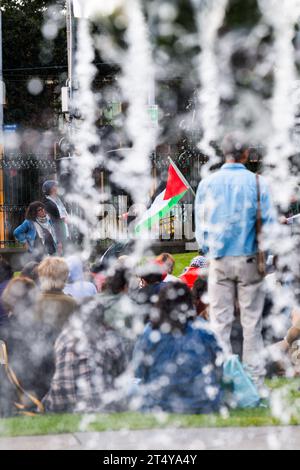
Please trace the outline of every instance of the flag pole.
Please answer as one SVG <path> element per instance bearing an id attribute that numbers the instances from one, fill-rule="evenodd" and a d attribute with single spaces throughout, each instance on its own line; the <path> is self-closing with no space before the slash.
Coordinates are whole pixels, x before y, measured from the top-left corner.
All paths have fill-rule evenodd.
<path id="1" fill-rule="evenodd" d="M 189 183 L 178 168 L 177 166 L 170 156 L 169 155 L 168 159 L 175 170 L 177 174 L 187 186 L 189 188 L 192 193 L 194 197 L 196 197 L 196 193 L 195 192 Z"/>

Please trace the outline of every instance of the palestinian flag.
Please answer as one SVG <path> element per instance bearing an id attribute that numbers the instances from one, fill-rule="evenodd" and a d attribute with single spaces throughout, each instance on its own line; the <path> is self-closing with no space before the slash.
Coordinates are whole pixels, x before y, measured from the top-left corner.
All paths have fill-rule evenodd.
<path id="1" fill-rule="evenodd" d="M 167 214 L 171 211 L 171 210 L 184 196 L 190 188 L 184 177 L 173 163 L 171 163 L 168 173 L 168 178 L 166 188 L 163 192 L 158 195 L 150 207 L 139 222 L 137 224 L 135 231 L 138 234 L 145 230 L 150 230 L 153 226 L 156 223 Z"/>

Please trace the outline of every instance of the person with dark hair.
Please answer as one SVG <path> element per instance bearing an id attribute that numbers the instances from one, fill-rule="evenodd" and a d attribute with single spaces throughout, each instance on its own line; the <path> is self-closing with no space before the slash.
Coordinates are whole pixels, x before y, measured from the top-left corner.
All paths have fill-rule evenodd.
<path id="1" fill-rule="evenodd" d="M 39 279 L 38 272 L 39 263 L 34 261 L 30 261 L 32 262 L 28 262 L 23 268 L 21 272 L 21 277 L 25 277 L 30 279 L 34 281 L 36 285 L 39 283 Z"/>
<path id="2" fill-rule="evenodd" d="M 54 227 L 49 217 L 46 212 L 45 207 L 41 202 L 37 201 L 30 204 L 26 212 L 25 221 L 18 227 L 14 231 L 14 238 L 20 243 L 24 245 L 28 252 L 32 254 L 35 258 L 40 260 L 46 255 L 53 255 L 56 253 L 57 245 L 57 241 Z"/>
<path id="3" fill-rule="evenodd" d="M 55 344 L 55 361 L 56 367 L 49 391 L 44 398 L 43 403 L 47 412 L 57 413 L 66 412 L 101 412 L 124 411 L 124 400 L 117 390 L 116 379 L 125 372 L 128 362 L 125 342 L 121 334 L 106 324 L 104 318 L 103 307 L 93 300 L 82 307 L 81 311 L 65 327 Z"/>
<path id="4" fill-rule="evenodd" d="M 138 341 L 134 351 L 133 361 L 136 379 L 141 380 L 134 401 L 142 411 L 160 411 L 175 413 L 198 414 L 215 412 L 219 411 L 222 401 L 221 381 L 222 377 L 222 364 L 221 351 L 214 336 L 207 330 L 203 328 L 203 323 L 193 321 L 196 315 L 190 289 L 185 285 L 179 282 L 170 284 L 161 290 L 159 296 L 157 316 L 153 318 Z"/>
<path id="5" fill-rule="evenodd" d="M 13 275 L 13 271 L 11 266 L 4 258 L 0 257 L 0 327 L 7 323 L 8 316 L 4 304 L 3 306 L 2 297 L 3 293 L 9 282 L 12 279 Z"/>
<path id="6" fill-rule="evenodd" d="M 271 233 L 276 220 L 271 194 L 264 178 L 250 172 L 245 167 L 250 153 L 249 146 L 241 133 L 234 133 L 225 137 L 222 146 L 226 162 L 221 169 L 201 181 L 197 192 L 195 210 L 197 243 L 209 260 L 209 283 L 210 315 L 214 329 L 227 353 L 232 355 L 232 349 L 230 339 L 234 317 L 236 299 L 238 295 L 244 337 L 243 358 L 249 372 L 258 386 L 263 386 L 265 371 L 263 356 L 262 316 L 265 298 L 263 275 L 258 258 L 259 248 L 258 224 Z"/>
<path id="7" fill-rule="evenodd" d="M 200 277 L 199 277 L 194 284 L 192 291 L 193 300 L 196 310 L 198 317 L 202 318 L 206 321 L 209 321 L 209 314 L 208 291 L 208 284 L 207 280 Z"/>
<path id="8" fill-rule="evenodd" d="M 154 313 L 155 316 L 156 309 L 156 305 L 160 291 L 167 285 L 164 281 L 167 275 L 166 269 L 163 263 L 156 260 L 150 260 L 143 265 L 137 270 L 137 274 L 140 279 L 140 289 L 136 292 L 134 292 L 134 299 L 139 308 L 140 316 L 144 317 L 144 321 L 146 324 Z"/>
<path id="9" fill-rule="evenodd" d="M 58 195 L 58 182 L 54 180 L 48 180 L 43 184 L 42 189 L 44 196 L 43 202 L 48 213 L 54 226 L 57 240 L 57 251 L 59 256 L 63 255 L 64 249 L 69 238 L 68 213 L 62 201 Z"/>
<path id="10" fill-rule="evenodd" d="M 207 258 L 206 258 L 202 256 L 197 256 L 191 261 L 190 266 L 185 269 L 183 273 L 183 274 L 178 278 L 187 285 L 191 289 L 193 289 L 194 284 L 199 277 L 202 277 L 203 279 L 207 278 L 208 274 L 208 268 L 209 264 Z"/>
<path id="11" fill-rule="evenodd" d="M 138 313 L 138 309 L 135 303 L 129 294 L 130 275 L 128 269 L 121 262 L 117 262 L 110 267 L 107 273 L 104 291 L 98 295 L 98 302 L 103 308 L 105 324 L 113 328 L 127 339 L 127 346 L 128 354 L 131 355 L 133 349 L 135 337 L 134 331 L 138 329 L 138 323 L 143 321 L 141 317 Z"/>

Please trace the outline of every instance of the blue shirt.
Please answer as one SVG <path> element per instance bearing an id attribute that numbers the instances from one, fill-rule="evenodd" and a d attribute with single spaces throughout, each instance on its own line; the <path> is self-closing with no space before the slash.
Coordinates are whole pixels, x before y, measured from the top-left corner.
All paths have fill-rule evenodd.
<path id="1" fill-rule="evenodd" d="M 243 164 L 231 163 L 223 165 L 221 169 L 203 180 L 199 185 L 196 197 L 195 213 L 196 225 L 196 238 L 200 247 L 209 258 L 214 259 L 230 256 L 246 256 L 256 254 L 258 250 L 256 232 L 257 208 L 257 190 L 256 175 L 246 169 Z M 264 178 L 259 176 L 261 195 L 262 224 L 271 224 L 275 222 L 275 210 L 273 206 L 270 193 Z"/>
<path id="2" fill-rule="evenodd" d="M 193 324 L 189 323 L 184 334 L 161 333 L 157 330 L 153 330 L 151 326 L 147 327 L 136 345 L 133 357 L 136 378 L 141 380 L 138 390 L 142 410 L 147 411 L 159 408 L 167 412 L 194 414 L 217 412 L 222 404 L 222 392 L 221 388 L 222 368 L 218 361 L 221 351 L 214 336 L 203 327 L 203 323 L 197 321 Z"/>

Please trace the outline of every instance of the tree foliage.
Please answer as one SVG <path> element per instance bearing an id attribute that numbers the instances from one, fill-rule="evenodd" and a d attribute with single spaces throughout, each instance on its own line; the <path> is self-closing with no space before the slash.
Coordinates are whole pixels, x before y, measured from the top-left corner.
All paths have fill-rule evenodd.
<path id="1" fill-rule="evenodd" d="M 1 7 L 3 14 L 3 52 L 4 74 L 7 90 L 7 105 L 5 115 L 5 123 L 17 123 L 24 127 L 49 128 L 54 126 L 59 104 L 58 100 L 60 88 L 66 77 L 67 59 L 66 31 L 63 23 L 58 35 L 54 41 L 49 41 L 43 37 L 42 28 L 50 8 L 55 5 L 63 11 L 65 0 L 1 0 Z M 157 37 L 157 46 L 166 52 L 172 60 L 177 62 L 180 66 L 179 75 L 184 74 L 186 70 L 190 69 L 192 61 L 198 51 L 197 47 L 188 51 L 178 49 L 177 45 L 180 38 L 175 32 L 180 31 L 179 35 L 196 32 L 195 19 L 191 2 L 187 0 L 169 0 L 171 4 L 176 5 L 178 13 L 174 23 L 174 34 L 169 36 Z M 230 0 L 226 20 L 226 28 L 233 28 L 254 25 L 259 16 L 256 0 Z M 42 93 L 37 96 L 30 95 L 27 88 L 28 82 L 32 77 L 40 77 L 45 85 Z M 149 12 L 149 7 L 154 0 L 145 0 L 145 10 Z M 182 95 L 177 98 L 182 101 Z M 169 78 L 174 79 L 174 75 Z"/>
<path id="2" fill-rule="evenodd" d="M 65 28 L 60 29 L 58 36 L 54 41 L 47 40 L 43 37 L 42 30 L 49 6 L 53 5 L 53 0 L 2 0 L 3 22 L 3 65 L 7 94 L 7 104 L 5 112 L 5 123 L 17 123 L 24 127 L 49 128 L 54 124 L 57 101 L 58 86 L 63 78 L 63 74 L 66 70 L 67 61 Z M 28 88 L 28 83 L 32 77 L 39 77 L 44 85 L 42 93 L 36 96 L 29 93 Z"/>

